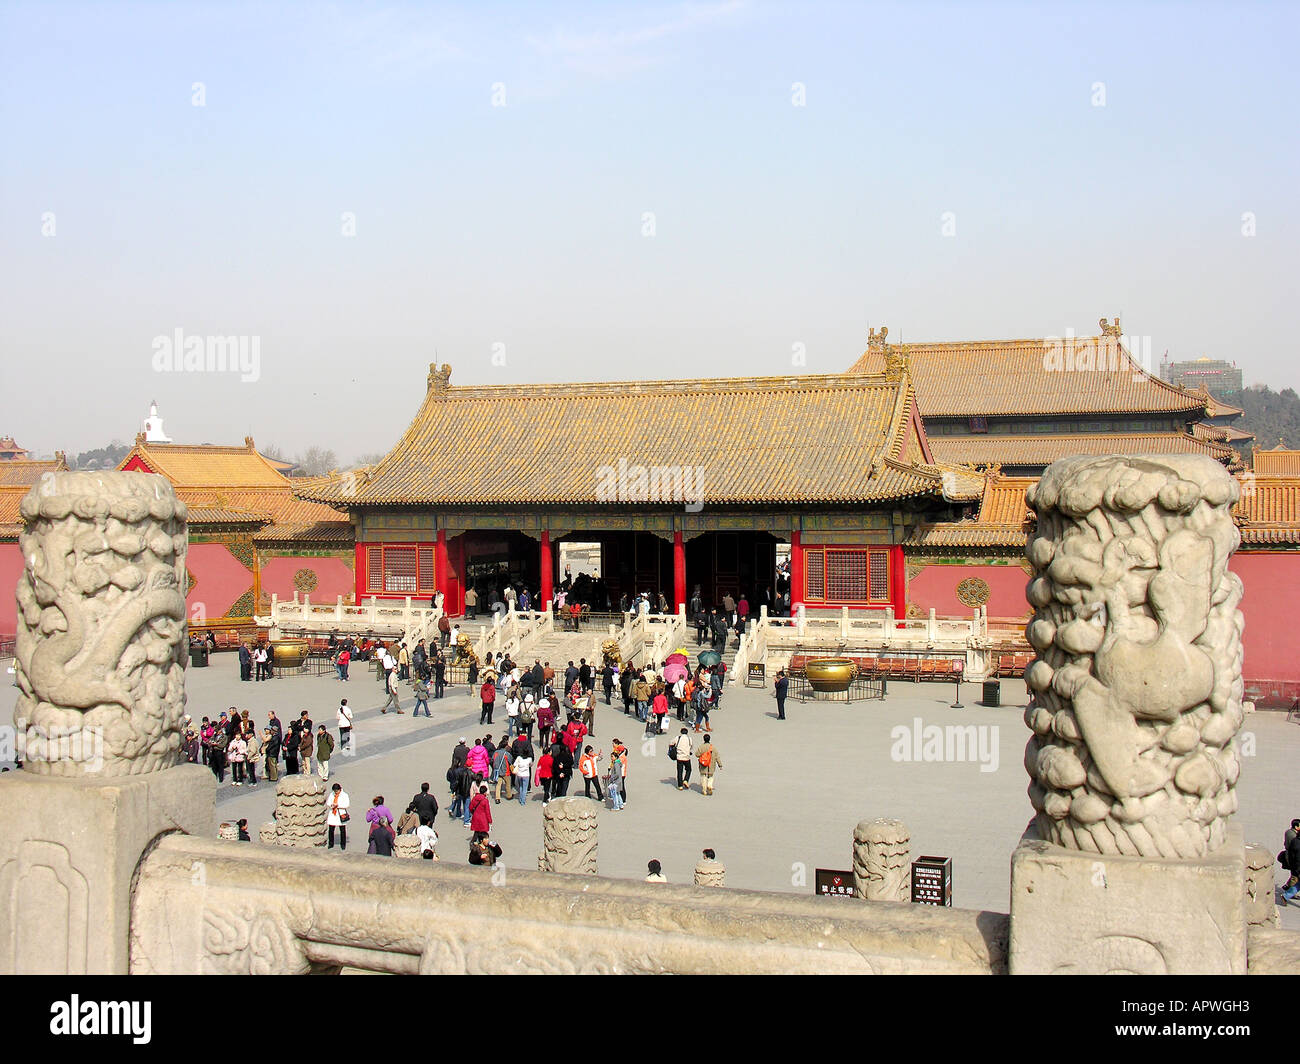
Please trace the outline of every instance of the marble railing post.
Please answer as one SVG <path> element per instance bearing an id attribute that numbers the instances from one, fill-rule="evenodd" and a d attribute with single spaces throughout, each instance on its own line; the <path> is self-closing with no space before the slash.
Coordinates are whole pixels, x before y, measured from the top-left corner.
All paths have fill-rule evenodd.
<path id="1" fill-rule="evenodd" d="M 902 820 L 879 818 L 859 822 L 854 830 L 852 853 L 855 896 L 868 900 L 910 901 L 911 878 L 910 833 Z"/>
<path id="2" fill-rule="evenodd" d="M 1053 463 L 1026 496 L 1039 518 L 1026 552 L 1035 574 L 1025 593 L 1035 613 L 1025 633 L 1038 655 L 1024 676 L 1032 696 L 1024 718 L 1032 732 L 1025 755 L 1035 820 L 1012 861 L 1012 968 L 1021 971 L 1228 973 L 1245 971 L 1244 848 L 1239 831 L 1229 826 L 1242 765 L 1235 740 L 1242 722 L 1242 584 L 1228 564 L 1240 538 L 1231 513 L 1240 488 L 1222 466 L 1206 456 L 1075 457 Z"/>
<path id="3" fill-rule="evenodd" d="M 133 472 L 48 472 L 19 504 L 24 526 L 19 543 L 25 567 L 18 582 L 15 670 L 18 693 L 14 714 L 24 768 L 5 776 L 0 799 L 0 974 L 122 974 L 128 970 L 131 883 L 140 858 L 163 833 L 211 832 L 215 817 L 215 778 L 200 766 L 185 764 L 181 750 L 188 648 L 185 601 L 186 509 L 163 476 Z"/>

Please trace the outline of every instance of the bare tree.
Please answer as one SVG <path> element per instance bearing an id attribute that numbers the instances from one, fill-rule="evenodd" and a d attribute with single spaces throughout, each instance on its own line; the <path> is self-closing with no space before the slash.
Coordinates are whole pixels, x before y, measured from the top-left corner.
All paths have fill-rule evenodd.
<path id="1" fill-rule="evenodd" d="M 355 463 L 355 467 L 368 466 L 376 465 L 380 462 L 387 456 L 385 452 L 373 452 L 364 454 L 358 456 Z"/>
<path id="2" fill-rule="evenodd" d="M 338 465 L 334 450 L 312 446 L 297 456 L 295 474 L 309 476 L 319 476 L 337 468 Z"/>

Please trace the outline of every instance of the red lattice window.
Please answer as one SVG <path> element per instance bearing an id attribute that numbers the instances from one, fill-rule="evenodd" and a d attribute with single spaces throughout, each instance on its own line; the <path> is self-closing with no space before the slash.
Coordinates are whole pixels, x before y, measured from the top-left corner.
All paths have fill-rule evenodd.
<path id="1" fill-rule="evenodd" d="M 823 547 L 804 550 L 805 576 L 804 600 L 810 603 L 847 604 L 886 603 L 890 601 L 890 559 L 888 548 Z"/>
<path id="2" fill-rule="evenodd" d="M 823 601 L 825 597 L 825 550 L 807 550 L 805 554 L 805 599 L 813 601 Z"/>
<path id="3" fill-rule="evenodd" d="M 383 551 L 382 546 L 367 546 L 366 552 L 367 566 L 367 590 L 371 592 L 380 592 L 384 591 L 383 580 L 382 561 Z"/>
<path id="4" fill-rule="evenodd" d="M 418 591 L 418 574 L 416 550 L 414 547 L 384 547 L 384 589 L 385 593 L 414 594 Z"/>
<path id="5" fill-rule="evenodd" d="M 867 551 L 829 551 L 826 558 L 826 593 L 825 598 L 827 602 L 862 602 L 868 598 L 867 570 Z"/>
<path id="6" fill-rule="evenodd" d="M 434 548 L 430 546 L 419 546 L 418 584 L 420 589 L 432 589 L 435 583 L 434 570 Z"/>
<path id="7" fill-rule="evenodd" d="M 873 601 L 884 601 L 889 599 L 889 557 L 884 551 L 870 551 L 869 556 L 869 598 Z"/>

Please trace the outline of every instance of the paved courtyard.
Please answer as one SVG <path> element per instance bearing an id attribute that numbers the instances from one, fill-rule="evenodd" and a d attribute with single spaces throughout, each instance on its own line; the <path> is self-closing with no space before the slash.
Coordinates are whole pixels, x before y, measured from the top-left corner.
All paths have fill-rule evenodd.
<path id="1" fill-rule="evenodd" d="M 623 715 L 620 702 L 599 708 L 593 745 L 608 754 L 613 736 L 629 745 L 628 806 L 601 815 L 599 861 L 602 874 L 640 879 L 650 858 L 659 859 L 670 882 L 688 882 L 702 847 L 715 848 L 733 887 L 811 893 L 815 867 L 850 869 L 852 828 L 861 818 L 900 817 L 911 829 L 913 853 L 954 858 L 954 906 L 1007 911 L 1010 856 L 1031 815 L 1022 757 L 1028 732 L 1021 718 L 1026 689 L 1019 680 L 1002 680 L 1002 709 L 979 707 L 977 686 L 962 685 L 963 710 L 951 709 L 953 685 L 891 683 L 885 701 L 841 703 L 787 701 L 787 722 L 777 721 L 770 689 L 729 689 L 712 719 L 721 764 L 714 798 L 703 797 L 696 778 L 689 793 L 679 791 L 663 740 L 643 746 L 640 723 Z M 437 827 L 443 861 L 465 862 L 469 832 L 445 814 L 449 801 L 444 775 L 457 739 L 481 736 L 478 703 L 462 685 L 431 705 L 433 719 L 413 718 L 409 686 L 402 692 L 403 715 L 380 715 L 381 687 L 370 672 L 357 668 L 346 685 L 329 677 L 285 676 L 266 683 L 240 683 L 235 656 L 223 653 L 208 668 L 187 671 L 189 713 L 197 720 L 234 705 L 249 710 L 261 726 L 271 708 L 286 722 L 303 709 L 333 731 L 337 699 L 346 695 L 355 711 L 354 756 L 335 755 L 331 777 L 349 791 L 357 817 L 349 848 L 365 852 L 363 811 L 378 793 L 398 815 L 426 780 L 442 806 Z M 1237 819 L 1248 839 L 1278 850 L 1284 828 L 1300 811 L 1293 770 L 1300 750 L 1300 729 L 1276 712 L 1250 715 L 1243 729 L 1244 762 Z M 541 842 L 541 794 L 535 789 L 526 808 L 510 801 L 494 807 L 494 837 L 503 848 L 505 866 L 535 869 Z M 976 725 L 984 742 L 962 762 L 905 761 L 895 728 L 913 732 L 928 725 Z M 246 817 L 253 837 L 274 808 L 274 785 L 234 788 L 227 782 L 218 794 L 217 823 Z M 0 705 L 0 723 L 11 724 L 16 689 L 9 686 Z M 1300 905 L 1283 913 L 1283 926 L 1300 929 Z M 505 731 L 499 711 L 495 735 Z M 580 778 L 569 794 L 583 793 Z"/>

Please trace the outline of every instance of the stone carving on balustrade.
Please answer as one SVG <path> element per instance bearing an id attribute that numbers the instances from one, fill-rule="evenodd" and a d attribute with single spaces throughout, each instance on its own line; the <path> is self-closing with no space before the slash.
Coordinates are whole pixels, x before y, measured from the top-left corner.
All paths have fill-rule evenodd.
<path id="1" fill-rule="evenodd" d="M 19 504 L 25 527 L 18 540 L 25 565 L 17 586 L 16 685 L 15 726 L 30 739 L 24 771 L 42 775 L 114 777 L 152 773 L 180 763 L 186 644 L 186 508 L 163 477 L 141 473 L 47 472 Z M 61 757 L 53 750 L 40 751 L 42 739 L 93 730 L 103 745 L 95 759 Z"/>
<path id="2" fill-rule="evenodd" d="M 282 777 L 277 783 L 273 842 L 279 845 L 304 848 L 324 847 L 326 842 L 327 794 L 325 786 L 312 776 L 294 775 Z M 264 829 L 259 835 L 265 842 L 267 834 Z"/>
<path id="3" fill-rule="evenodd" d="M 859 821 L 854 830 L 852 858 L 855 896 L 869 900 L 910 901 L 911 883 L 910 832 L 901 820 L 884 818 Z"/>
<path id="4" fill-rule="evenodd" d="M 543 850 L 538 859 L 538 871 L 590 874 L 597 873 L 597 825 L 599 805 L 593 800 L 583 797 L 566 797 L 552 800 L 545 808 L 543 814 Z"/>
<path id="5" fill-rule="evenodd" d="M 1077 456 L 1054 463 L 1027 495 L 1039 521 L 1025 552 L 1036 573 L 1025 592 L 1036 611 L 1026 633 L 1038 656 L 1025 673 L 1032 696 L 1025 718 L 1033 732 L 1025 753 L 1038 838 L 1073 850 L 1161 858 L 1198 858 L 1212 853 L 1224 843 L 1227 819 L 1236 809 L 1240 763 L 1234 741 L 1242 722 L 1241 580 L 1227 568 L 1240 537 L 1230 515 L 1239 487 L 1218 462 L 1202 456 L 1131 458 Z"/>

